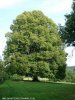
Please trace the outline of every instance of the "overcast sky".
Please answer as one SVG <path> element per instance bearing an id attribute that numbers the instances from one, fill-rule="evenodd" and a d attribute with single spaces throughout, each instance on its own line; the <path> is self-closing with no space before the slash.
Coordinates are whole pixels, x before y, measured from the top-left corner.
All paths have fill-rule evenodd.
<path id="1" fill-rule="evenodd" d="M 68 13 L 70 13 L 71 9 L 72 1 L 74 0 L 0 0 L 0 56 L 1 56 L 4 49 L 6 43 L 4 42 L 6 41 L 4 35 L 5 37 L 5 32 L 6 34 L 9 30 L 10 32 L 10 26 L 15 18 L 17 18 L 15 17 L 25 11 L 40 10 L 47 16 L 52 19 L 53 19 L 54 22 L 58 25 L 59 23 L 63 25 L 64 25 L 65 21 L 65 19 L 64 15 Z M 75 61 L 70 61 L 72 60 L 70 58 L 68 64 L 69 65 L 75 65 L 75 63 L 74 63 Z M 69 48 L 66 50 L 69 51 Z"/>

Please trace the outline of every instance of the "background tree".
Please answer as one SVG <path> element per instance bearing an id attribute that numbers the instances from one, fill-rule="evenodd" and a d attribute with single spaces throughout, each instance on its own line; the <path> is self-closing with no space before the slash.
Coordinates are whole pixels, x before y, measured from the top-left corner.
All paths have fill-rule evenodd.
<path id="1" fill-rule="evenodd" d="M 4 63 L 0 58 L 0 83 L 4 82 L 7 78 L 8 77 L 5 71 L 4 64 Z"/>
<path id="2" fill-rule="evenodd" d="M 65 53 L 61 48 L 62 42 L 60 38 L 56 24 L 50 19 L 44 15 L 41 11 L 33 11 L 31 12 L 24 12 L 18 16 L 17 16 L 16 20 L 13 21 L 13 23 L 10 28 L 12 32 L 8 32 L 6 35 L 7 39 L 7 45 L 5 50 L 4 53 L 5 64 L 7 69 L 8 73 L 15 74 L 15 73 L 28 76 L 32 76 L 34 81 L 37 80 L 38 80 L 38 76 L 43 77 L 48 77 L 53 74 L 56 77 L 54 78 L 63 79 L 65 77 L 65 73 L 66 63 L 65 65 L 66 57 Z M 60 78 L 59 76 L 60 74 Z"/>
<path id="3" fill-rule="evenodd" d="M 65 43 L 72 44 L 74 45 L 72 46 L 75 46 L 75 42 L 74 44 L 75 38 L 75 0 L 73 0 L 72 9 L 71 13 L 66 15 L 65 14 L 66 19 L 65 26 L 63 27 L 62 30 L 63 33 L 63 28 L 65 29 L 63 36 L 63 38 L 65 42 Z"/>

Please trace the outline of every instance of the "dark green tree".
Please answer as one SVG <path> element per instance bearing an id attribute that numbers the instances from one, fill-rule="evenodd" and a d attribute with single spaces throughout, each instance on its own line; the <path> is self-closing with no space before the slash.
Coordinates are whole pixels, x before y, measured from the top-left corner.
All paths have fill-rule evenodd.
<path id="1" fill-rule="evenodd" d="M 5 50 L 4 53 L 5 64 L 7 69 L 8 73 L 15 74 L 15 73 L 28 76 L 32 76 L 34 81 L 37 80 L 38 80 L 38 76 L 43 77 L 49 77 L 51 73 L 56 77 L 54 78 L 59 78 L 63 79 L 65 76 L 65 71 L 66 65 L 65 67 L 66 56 L 64 50 L 61 49 L 62 41 L 61 41 L 57 26 L 56 25 L 53 21 L 46 16 L 40 11 L 34 11 L 30 12 L 24 12 L 18 16 L 17 16 L 16 20 L 13 21 L 13 23 L 10 28 L 11 30 L 11 32 L 9 32 L 6 34 L 7 40 L 7 45 Z M 60 76 L 60 77 L 57 76 L 61 75 Z"/>
<path id="2" fill-rule="evenodd" d="M 65 14 L 66 20 L 65 25 L 64 29 L 65 27 L 65 31 L 63 35 L 64 39 L 65 42 L 69 44 L 73 44 L 73 46 L 75 46 L 75 42 L 74 44 L 75 38 L 75 0 L 73 0 L 72 9 L 71 13 L 66 15 Z"/>

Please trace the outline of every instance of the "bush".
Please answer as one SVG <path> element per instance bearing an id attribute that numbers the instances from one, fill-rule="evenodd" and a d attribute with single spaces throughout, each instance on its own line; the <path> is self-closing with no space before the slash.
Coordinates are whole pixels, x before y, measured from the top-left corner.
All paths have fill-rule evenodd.
<path id="1" fill-rule="evenodd" d="M 8 80 L 8 74 L 4 71 L 0 71 L 0 83 L 3 83 L 7 78 Z"/>
<path id="2" fill-rule="evenodd" d="M 8 80 L 8 73 L 7 75 L 6 70 L 4 64 L 4 60 L 3 62 L 0 58 L 0 83 L 3 83 L 7 78 Z"/>
<path id="3" fill-rule="evenodd" d="M 23 76 L 17 75 L 19 74 L 13 74 L 15 75 L 11 76 L 11 80 L 18 81 L 22 81 L 23 80 Z"/>
<path id="4" fill-rule="evenodd" d="M 66 74 L 65 81 L 70 82 L 75 82 L 75 71 L 67 71 Z"/>

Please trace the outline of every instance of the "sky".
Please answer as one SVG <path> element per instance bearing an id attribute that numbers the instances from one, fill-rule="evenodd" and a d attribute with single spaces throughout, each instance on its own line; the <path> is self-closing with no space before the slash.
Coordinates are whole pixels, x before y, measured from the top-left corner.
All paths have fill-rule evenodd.
<path id="1" fill-rule="evenodd" d="M 2 54 L 6 44 L 5 32 L 6 33 L 10 31 L 10 26 L 13 22 L 14 18 L 15 20 L 17 15 L 18 16 L 20 14 L 25 11 L 40 10 L 47 16 L 53 20 L 57 25 L 59 24 L 64 25 L 65 23 L 65 19 L 64 15 L 67 14 L 71 12 L 71 8 L 72 2 L 74 0 L 0 0 L 0 55 L 2 58 Z M 73 59 L 67 58 L 70 60 L 68 61 L 67 59 L 67 64 L 70 65 L 75 65 L 74 59 L 75 57 L 75 53 L 73 57 L 71 58 Z M 66 49 L 68 50 L 64 49 L 66 50 L 64 51 L 69 51 L 69 55 L 68 55 L 69 57 L 71 49 L 73 49 L 73 47 L 69 47 L 69 48 Z"/>
<path id="2" fill-rule="evenodd" d="M 65 52 L 68 54 L 67 59 L 67 61 L 66 62 L 68 67 L 75 66 L 75 47 L 71 46 L 66 48 L 65 47 Z"/>

